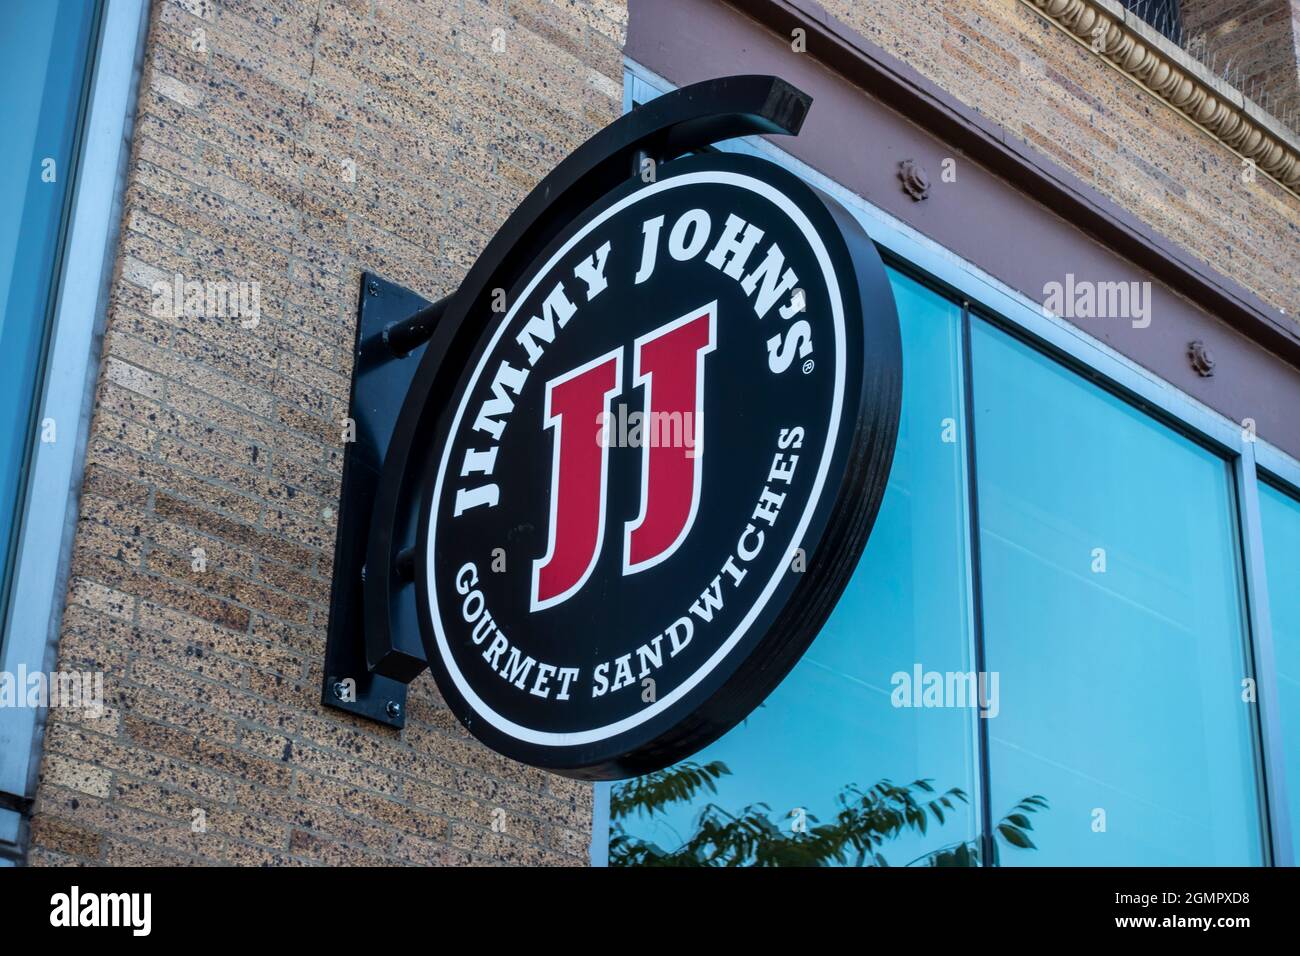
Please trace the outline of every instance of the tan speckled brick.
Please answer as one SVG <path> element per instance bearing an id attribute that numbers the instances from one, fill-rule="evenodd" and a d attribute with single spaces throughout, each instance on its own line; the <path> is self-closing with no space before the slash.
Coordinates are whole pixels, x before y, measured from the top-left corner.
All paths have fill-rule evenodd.
<path id="1" fill-rule="evenodd" d="M 64 723 L 52 723 L 47 727 L 46 754 L 61 754 L 72 758 L 89 760 L 105 768 L 164 783 L 214 799 L 222 799 L 230 786 L 228 779 L 210 771 L 196 768 L 184 762 L 143 749 L 128 746 L 114 738 L 88 733 Z M 38 799 L 43 791 L 38 790 Z"/>
<path id="2" fill-rule="evenodd" d="M 479 855 L 487 856 L 511 864 L 528 866 L 551 865 L 583 865 L 582 860 L 514 839 L 507 833 L 494 832 L 463 823 L 454 823 L 452 829 L 451 842 L 454 847 Z"/>
<path id="3" fill-rule="evenodd" d="M 575 857 L 582 857 L 590 853 L 592 836 L 589 830 L 581 831 L 559 826 L 551 828 L 549 843 L 551 847 L 562 853 Z"/>
<path id="4" fill-rule="evenodd" d="M 110 771 L 77 760 L 59 756 L 54 756 L 44 762 L 42 770 L 42 782 L 99 797 L 106 797 L 109 793 L 112 776 Z"/>
<path id="5" fill-rule="evenodd" d="M 105 862 L 111 866 L 169 867 L 203 865 L 203 861 L 175 851 L 165 849 L 155 843 L 140 843 L 109 839 Z"/>
<path id="6" fill-rule="evenodd" d="M 331 866 L 351 865 L 374 866 L 386 862 L 382 852 L 388 847 L 365 848 L 351 845 L 304 830 L 294 830 L 291 835 L 290 850 L 293 854 L 314 862 Z"/>
<path id="7" fill-rule="evenodd" d="M 36 813 L 31 820 L 31 841 L 35 845 L 86 860 L 94 860 L 99 857 L 103 843 L 103 836 L 54 816 Z"/>
<path id="8" fill-rule="evenodd" d="M 154 4 L 125 195 L 118 268 L 113 282 L 61 643 L 60 660 L 105 670 L 109 707 L 101 721 L 59 711 L 49 721 L 29 861 L 42 866 L 99 860 L 111 865 L 492 864 L 583 864 L 591 816 L 589 785 L 561 784 L 485 750 L 454 722 L 425 674 L 411 688 L 411 723 L 400 733 L 319 707 L 319 693 L 343 452 L 340 433 L 349 395 L 357 287 L 362 270 L 377 271 L 432 298 L 449 292 L 509 211 L 552 164 L 620 111 L 623 0 L 523 0 L 512 9 L 438 0 L 167 0 Z M 183 277 L 260 282 L 259 326 L 155 311 L 153 283 Z M 491 30 L 506 30 L 509 57 L 491 51 Z M 190 831 L 193 810 L 206 813 L 207 833 Z M 205 571 L 193 567 L 196 547 L 204 548 Z"/>

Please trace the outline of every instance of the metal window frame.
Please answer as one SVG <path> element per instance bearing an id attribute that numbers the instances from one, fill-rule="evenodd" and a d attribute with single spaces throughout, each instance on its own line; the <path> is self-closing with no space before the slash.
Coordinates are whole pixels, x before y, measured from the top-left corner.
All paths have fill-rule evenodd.
<path id="1" fill-rule="evenodd" d="M 1282 784 L 1270 790 L 1271 812 L 1274 821 L 1280 813 L 1285 819 L 1281 832 L 1275 835 L 1274 842 L 1283 841 L 1285 846 L 1274 850 L 1275 865 L 1296 866 L 1294 829 L 1300 822 L 1289 818 L 1284 733 L 1277 702 L 1275 644 L 1270 620 L 1259 652 L 1260 669 L 1266 669 L 1274 679 L 1266 686 L 1261 687 L 1264 723 L 1265 759 L 1274 776 L 1280 778 Z M 1248 442 L 1243 462 L 1249 461 L 1249 469 L 1255 480 L 1248 483 L 1250 490 L 1246 504 L 1253 530 L 1247 555 L 1249 561 L 1256 562 L 1253 574 L 1261 583 L 1266 581 L 1262 525 L 1259 506 L 1258 483 L 1263 481 L 1300 502 L 1300 462 L 1264 441 Z M 1293 765 L 1290 769 L 1292 785 L 1300 785 L 1295 776 L 1300 768 Z M 1267 606 L 1267 588 L 1259 589 Z"/>
<path id="2" fill-rule="evenodd" d="M 111 275 L 115 258 L 127 159 L 148 20 L 148 0 L 104 0 L 99 30 L 93 46 L 75 185 L 55 288 L 55 303 L 35 421 L 51 418 L 58 424 L 58 439 L 50 444 L 33 440 L 11 578 L 11 594 L 0 652 L 0 671 L 42 671 L 52 666 L 66 591 L 68 569 Z M 44 714 L 38 708 L 0 708 L 0 801 L 19 807 L 25 806 L 34 789 Z"/>
<path id="3" fill-rule="evenodd" d="M 914 273 L 964 305 L 963 346 L 968 352 L 970 315 L 992 322 L 1030 341 L 1036 348 L 1076 369 L 1174 429 L 1210 447 L 1223 458 L 1234 480 L 1245 620 L 1243 655 L 1256 681 L 1255 762 L 1260 783 L 1260 820 L 1265 864 L 1294 866 L 1282 730 L 1277 705 L 1277 681 L 1258 501 L 1260 473 L 1300 495 L 1300 462 L 1256 436 L 1253 431 L 1204 405 L 937 243 L 765 140 L 728 142 L 720 147 L 769 158 L 836 198 L 855 215 L 888 260 Z M 674 88 L 674 84 L 631 59 L 624 58 L 624 110 Z M 607 865 L 610 783 L 596 784 L 591 861 L 595 865 Z M 986 745 L 981 747 L 980 812 L 988 827 Z M 970 540 L 968 562 L 972 575 L 978 575 L 978 538 Z M 967 389 L 966 420 L 970 428 L 969 390 L 972 376 L 966 359 L 961 373 Z M 978 651 L 982 646 L 981 621 L 971 620 Z M 980 836 L 987 843 L 992 833 Z"/>
<path id="4" fill-rule="evenodd" d="M 965 561 L 967 569 L 967 593 L 968 635 L 976 674 L 987 674 L 987 659 L 984 626 L 983 571 L 980 556 L 980 503 L 977 476 L 977 440 L 974 410 L 974 377 L 972 373 L 972 320 L 971 303 L 963 298 L 957 300 L 961 307 L 959 372 L 962 385 L 960 397 L 962 418 L 964 495 L 967 520 L 965 531 Z M 975 799 L 978 810 L 979 829 L 976 838 L 979 848 L 979 866 L 992 867 L 997 854 L 991 793 L 991 753 L 989 721 L 972 712 L 976 724 L 975 761 L 977 778 Z M 918 279 L 933 289 L 933 283 L 923 276 Z"/>
<path id="5" fill-rule="evenodd" d="M 1266 442 L 1255 442 L 1253 446 L 1258 471 L 1262 473 L 1270 483 L 1281 486 L 1293 496 L 1300 497 L 1300 462 Z"/>

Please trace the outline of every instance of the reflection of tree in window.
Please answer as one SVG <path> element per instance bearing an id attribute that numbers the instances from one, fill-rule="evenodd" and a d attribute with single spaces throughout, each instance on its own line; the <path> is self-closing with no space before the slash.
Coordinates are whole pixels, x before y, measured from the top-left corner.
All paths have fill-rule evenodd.
<path id="1" fill-rule="evenodd" d="M 824 822 L 807 813 L 807 827 L 792 827 L 788 821 L 776 821 L 768 804 L 754 803 L 732 812 L 709 801 L 698 811 L 693 832 L 682 838 L 680 846 L 669 850 L 627 832 L 623 822 L 632 817 L 654 817 L 673 805 L 694 803 L 704 792 L 716 793 L 715 781 L 731 772 L 720 760 L 701 765 L 690 761 L 616 785 L 611 792 L 610 866 L 680 866 L 684 867 L 761 866 L 889 866 L 885 853 L 891 840 L 908 831 L 924 836 L 932 818 L 940 824 L 969 799 L 959 787 L 940 792 L 925 778 L 900 786 L 884 779 L 865 791 L 850 783 L 836 795 L 836 817 Z M 1028 833 L 1033 829 L 1030 815 L 1049 808 L 1047 799 L 1039 795 L 1025 797 L 996 824 L 997 836 L 1011 848 L 1036 849 Z M 979 841 L 965 841 L 944 846 L 903 863 L 916 866 L 979 866 Z M 998 843 L 993 841 L 993 864 L 998 862 Z"/>

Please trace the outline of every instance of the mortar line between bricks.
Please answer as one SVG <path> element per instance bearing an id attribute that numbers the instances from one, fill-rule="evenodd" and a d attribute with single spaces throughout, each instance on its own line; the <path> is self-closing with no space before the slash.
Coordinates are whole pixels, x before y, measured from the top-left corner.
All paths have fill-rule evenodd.
<path id="1" fill-rule="evenodd" d="M 193 391 L 210 394 L 182 379 L 178 379 L 167 373 L 138 364 L 113 352 L 111 338 L 116 336 L 142 344 L 153 350 L 172 356 L 184 363 L 195 366 L 199 370 L 219 377 L 242 388 L 257 390 L 263 387 L 257 383 L 244 380 L 176 351 L 138 337 L 130 333 L 109 327 L 109 348 L 105 356 L 106 361 L 112 359 L 135 368 L 143 370 L 163 380 L 180 384 Z M 340 401 L 336 396 L 319 390 L 308 384 L 289 378 L 288 381 L 333 402 Z M 333 424 L 332 420 L 295 405 L 298 410 L 309 417 L 318 419 L 322 424 Z M 213 399 L 229 404 L 236 409 L 240 407 L 213 394 Z M 257 416 L 255 412 L 243 410 L 245 414 L 251 414 L 269 421 L 275 421 L 265 416 Z M 268 373 L 278 371 L 275 367 L 265 366 Z M 280 402 L 285 400 L 276 398 L 273 390 L 267 393 Z M 289 427 L 289 431 L 297 431 Z"/>
<path id="2" fill-rule="evenodd" d="M 167 473 L 195 481 L 232 494 L 252 505 L 265 505 L 294 514 L 303 520 L 313 522 L 323 528 L 330 527 L 323 522 L 319 515 L 319 509 L 315 512 L 302 510 L 288 505 L 281 501 L 271 500 L 230 484 L 226 481 L 181 467 L 166 459 L 150 459 L 131 446 L 101 435 L 94 439 L 110 449 L 116 449 L 139 457 L 141 461 L 162 467 Z M 188 497 L 182 491 L 165 487 L 166 481 L 156 480 L 151 483 L 181 498 Z M 302 492 L 304 500 L 319 500 L 322 506 L 327 506 L 328 502 L 309 492 Z M 204 505 L 210 509 L 212 505 Z"/>
<path id="3" fill-rule="evenodd" d="M 230 462 L 233 466 L 244 470 L 251 476 L 262 477 L 272 482 L 280 481 L 286 484 L 294 484 L 285 478 L 277 478 L 273 467 L 277 459 L 300 466 L 323 479 L 331 479 L 331 475 L 316 466 L 295 457 L 279 452 L 272 446 L 256 442 L 250 442 L 266 452 L 267 464 L 259 467 L 232 461 L 227 455 L 214 451 L 158 425 L 142 421 L 139 418 L 123 415 L 112 409 L 101 409 L 100 415 L 106 414 L 157 433 L 154 440 L 165 438 L 183 447 L 220 460 Z M 110 442 L 116 447 L 122 447 L 136 452 L 151 461 L 168 462 L 167 458 L 155 451 L 146 455 L 130 444 L 106 437 L 105 441 Z M 327 503 L 338 495 L 327 497 L 298 485 L 294 485 L 306 496 L 318 498 L 323 503 Z M 234 438 L 247 441 L 244 437 L 225 432 L 220 433 Z M 128 392 L 133 391 L 115 383 L 109 383 Z M 197 424 L 202 424 L 202 419 L 189 419 Z M 160 411 L 169 411 L 168 406 L 160 406 Z"/>
<path id="4" fill-rule="evenodd" d="M 159 521 L 170 523 L 198 534 L 207 534 L 234 547 L 249 547 L 247 545 L 216 533 L 194 528 L 174 516 L 157 512 L 156 494 L 160 491 L 179 502 L 253 533 L 266 535 L 271 533 L 258 528 L 247 519 L 224 511 L 219 507 L 187 497 L 182 492 L 159 486 L 154 482 L 144 482 L 101 462 L 94 462 L 95 467 L 112 476 L 139 486 L 151 494 L 145 504 L 143 513 Z M 323 554 L 323 549 L 309 544 L 292 541 L 283 542 L 315 555 Z"/>

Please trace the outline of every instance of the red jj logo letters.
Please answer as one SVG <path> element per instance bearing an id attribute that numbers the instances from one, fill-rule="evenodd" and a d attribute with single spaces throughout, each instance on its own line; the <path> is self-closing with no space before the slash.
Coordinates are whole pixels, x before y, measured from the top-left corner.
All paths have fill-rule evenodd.
<path id="1" fill-rule="evenodd" d="M 679 443 L 643 442 L 641 503 L 638 516 L 623 526 L 623 574 L 630 574 L 650 568 L 671 556 L 685 541 L 698 510 L 703 458 L 705 358 L 716 346 L 716 301 L 638 337 L 632 349 L 632 383 L 644 391 L 644 423 L 678 423 Z M 557 605 L 573 595 L 590 578 L 603 542 L 607 514 L 611 403 L 622 392 L 624 349 L 617 349 L 546 383 L 545 424 L 553 433 L 552 493 L 547 553 L 533 567 L 532 610 L 540 610 Z"/>

